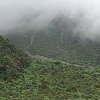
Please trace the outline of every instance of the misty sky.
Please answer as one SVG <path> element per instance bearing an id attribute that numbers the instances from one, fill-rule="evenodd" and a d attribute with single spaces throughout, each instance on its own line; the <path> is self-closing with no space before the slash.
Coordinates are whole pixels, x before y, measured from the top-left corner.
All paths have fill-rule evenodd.
<path id="1" fill-rule="evenodd" d="M 17 28 L 18 29 L 20 29 L 24 27 L 31 27 L 31 28 L 36 26 L 39 27 L 44 27 L 50 23 L 58 14 L 62 13 L 68 17 L 75 19 L 74 18 L 80 13 L 81 13 L 84 20 L 81 20 L 81 21 L 75 31 L 79 31 L 80 33 L 80 34 L 84 34 L 89 37 L 95 37 L 99 35 L 100 35 L 99 29 L 100 23 L 100 1 L 98 0 L 0 0 L 0 34 L 8 33 L 8 32 L 13 30 Z M 82 33 L 81 32 L 82 30 Z"/>

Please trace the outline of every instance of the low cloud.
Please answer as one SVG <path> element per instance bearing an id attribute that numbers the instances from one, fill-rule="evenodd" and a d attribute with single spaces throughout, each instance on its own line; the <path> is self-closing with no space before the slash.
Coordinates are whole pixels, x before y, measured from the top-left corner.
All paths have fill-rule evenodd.
<path id="1" fill-rule="evenodd" d="M 79 20 L 77 25 L 74 30 L 75 32 L 75 34 L 79 34 L 79 35 L 88 37 L 93 39 L 93 38 L 100 36 L 100 32 L 99 28 L 100 24 L 100 1 L 98 0 L 1 0 L 0 3 L 0 34 L 6 34 L 13 31 L 17 29 L 18 30 L 28 29 L 29 30 L 33 28 L 43 28 L 45 27 L 54 19 L 60 14 L 64 14 L 67 17 L 74 20 Z"/>

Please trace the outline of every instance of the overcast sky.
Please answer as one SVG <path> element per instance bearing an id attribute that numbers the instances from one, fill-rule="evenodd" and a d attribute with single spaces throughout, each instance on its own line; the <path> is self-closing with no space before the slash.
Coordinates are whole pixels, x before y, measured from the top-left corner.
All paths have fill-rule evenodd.
<path id="1" fill-rule="evenodd" d="M 100 35 L 99 29 L 100 25 L 100 0 L 0 0 L 0 34 L 3 34 L 16 28 L 29 27 L 34 27 L 34 22 L 36 26 L 39 27 L 45 26 L 60 13 L 62 13 L 69 16 L 71 18 L 73 18 L 78 15 L 76 14 L 82 13 L 84 17 L 85 20 L 81 21 L 78 28 L 76 28 L 76 31 L 85 31 L 85 32 L 81 34 L 84 34 L 90 37 L 95 37 L 99 35 Z"/>

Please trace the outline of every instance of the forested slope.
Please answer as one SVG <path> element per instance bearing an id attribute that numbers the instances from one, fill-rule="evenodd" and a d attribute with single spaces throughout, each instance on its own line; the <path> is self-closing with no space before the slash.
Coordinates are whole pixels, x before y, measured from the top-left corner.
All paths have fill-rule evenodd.
<path id="1" fill-rule="evenodd" d="M 0 78 L 14 77 L 18 76 L 23 69 L 24 68 L 26 67 L 24 66 L 28 66 L 29 62 L 29 57 L 26 55 L 28 54 L 26 54 L 22 51 L 17 49 L 13 44 L 9 42 L 9 40 L 1 36 L 0 37 Z"/>

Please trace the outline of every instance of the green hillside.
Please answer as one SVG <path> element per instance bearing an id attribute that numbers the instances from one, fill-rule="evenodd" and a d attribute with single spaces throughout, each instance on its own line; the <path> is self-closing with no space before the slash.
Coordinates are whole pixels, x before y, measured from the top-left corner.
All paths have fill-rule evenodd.
<path id="1" fill-rule="evenodd" d="M 67 62 L 62 61 L 58 60 L 54 60 L 52 57 L 51 59 L 46 57 L 40 56 L 32 56 L 32 58 L 30 59 L 27 54 L 26 54 L 20 50 L 17 49 L 14 45 L 9 42 L 9 40 L 4 38 L 0 36 L 0 100 L 99 100 L 100 98 L 100 66 L 92 65 L 93 66 L 87 65 L 70 64 Z M 28 47 L 26 45 L 26 49 L 23 51 L 27 52 Z"/>
<path id="2" fill-rule="evenodd" d="M 20 50 L 16 49 L 16 48 L 13 44 L 8 41 L 10 40 L 3 38 L 5 37 L 0 36 L 0 79 L 5 78 L 3 79 L 18 77 L 21 71 L 22 73 L 24 67 L 25 68 L 27 66 L 29 66 L 29 57 L 24 53 Z"/>
<path id="3" fill-rule="evenodd" d="M 0 82 L 0 100 L 100 100 L 100 67 L 98 66 L 81 66 L 63 63 L 62 63 L 59 61 L 45 60 L 47 59 L 41 58 L 43 59 L 37 58 L 35 57 L 29 67 L 24 69 L 24 71 L 23 75 L 16 79 L 9 82 L 10 81 L 4 81 Z"/>
<path id="4" fill-rule="evenodd" d="M 79 36 L 73 34 L 74 25 L 76 25 L 76 22 L 71 21 L 67 20 L 63 20 L 62 18 L 58 18 L 58 19 L 51 22 L 49 26 L 43 29 L 39 30 L 35 30 L 33 29 L 28 32 L 24 32 L 20 34 L 19 33 L 15 33 L 6 35 L 18 48 L 22 49 L 25 53 L 24 54 L 23 52 L 25 61 L 27 61 L 26 60 L 29 55 L 32 59 L 31 63 L 30 61 L 30 66 L 22 68 L 24 70 L 20 73 L 22 74 L 17 74 L 19 78 L 13 78 L 9 81 L 10 80 L 1 81 L 0 83 L 1 89 L 0 94 L 1 100 L 100 100 L 100 42 L 98 39 L 95 41 L 84 37 L 80 38 Z M 14 67 L 15 68 L 11 67 L 11 71 L 6 71 L 9 72 L 13 72 L 13 69 L 16 71 L 16 67 L 11 63 Z M 23 55 L 19 55 L 19 52 L 18 54 L 18 58 L 23 57 Z M 7 48 L 2 51 L 6 50 L 6 52 L 9 52 Z M 23 64 L 27 65 L 27 62 L 23 62 Z M 12 57 L 12 53 L 8 56 Z M 17 73 L 21 72 L 17 69 Z M 6 76 L 11 75 L 9 74 L 5 74 Z M 28 56 L 24 56 L 27 54 Z M 4 57 L 0 59 L 2 59 L 5 57 L 1 56 Z M 5 61 L 4 64 L 6 64 Z"/>

